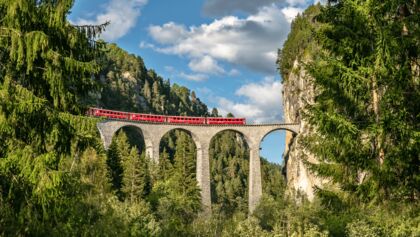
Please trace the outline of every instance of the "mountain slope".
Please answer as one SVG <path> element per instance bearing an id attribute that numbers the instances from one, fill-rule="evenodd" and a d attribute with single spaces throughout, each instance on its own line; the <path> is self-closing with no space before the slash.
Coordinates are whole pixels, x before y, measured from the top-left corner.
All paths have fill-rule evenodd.
<path id="1" fill-rule="evenodd" d="M 171 85 L 169 79 L 165 80 L 152 69 L 147 69 L 141 57 L 129 53 L 120 48 L 115 44 L 106 44 L 101 58 L 100 63 L 102 69 L 100 73 L 101 90 L 99 94 L 93 95 L 93 104 L 99 107 L 127 111 L 150 113 L 176 115 L 203 116 L 208 116 L 208 107 L 196 97 L 195 92 L 191 91 L 187 88 L 176 84 Z"/>

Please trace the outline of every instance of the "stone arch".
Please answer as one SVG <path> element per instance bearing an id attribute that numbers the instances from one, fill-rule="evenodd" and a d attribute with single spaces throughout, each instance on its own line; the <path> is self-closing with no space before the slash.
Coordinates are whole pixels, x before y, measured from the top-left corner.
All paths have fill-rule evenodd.
<path id="1" fill-rule="evenodd" d="M 292 128 L 286 127 L 276 127 L 263 132 L 261 135 L 262 135 L 258 142 L 258 147 L 261 148 L 261 145 L 263 141 L 267 136 L 273 132 L 278 131 L 284 131 L 286 132 L 285 137 L 285 146 L 287 147 L 294 139 L 297 134 L 296 130 Z M 287 158 L 287 153 L 286 156 Z"/>
<path id="2" fill-rule="evenodd" d="M 267 131 L 264 131 L 264 132 L 261 138 L 260 138 L 258 143 L 260 147 L 262 141 L 263 141 L 265 137 L 266 137 L 271 133 L 277 131 L 285 131 L 290 133 L 294 135 L 293 136 L 297 134 L 293 129 L 286 127 L 277 127 L 279 128 L 274 128 Z"/>
<path id="3" fill-rule="evenodd" d="M 125 124 L 121 126 L 113 133 L 111 140 L 114 138 L 119 131 L 125 131 L 129 141 L 130 145 L 136 145 L 138 150 L 143 150 L 145 151 L 147 146 L 147 142 L 148 142 L 144 133 L 145 133 L 141 127 L 131 124 Z M 137 144 L 133 144 L 134 141 L 132 139 L 138 140 L 136 139 L 141 139 L 141 141 L 136 141 Z M 137 137 L 133 137 L 136 136 L 137 134 Z"/>
<path id="4" fill-rule="evenodd" d="M 212 156 L 211 152 L 211 148 L 216 148 L 216 137 L 225 135 L 223 133 L 229 132 L 233 132 L 235 135 L 235 146 L 238 141 L 237 138 L 238 134 L 242 137 L 242 141 L 244 145 L 243 149 L 245 153 L 242 154 L 245 156 L 239 156 L 235 158 L 241 157 L 239 158 L 244 160 L 239 162 L 246 162 L 248 167 L 250 166 L 251 156 L 251 147 L 253 143 L 249 134 L 246 130 L 232 126 L 233 127 L 225 127 L 219 128 L 214 131 L 210 137 L 209 142 L 208 148 L 209 170 L 209 178 L 210 190 L 212 202 L 217 202 L 216 197 L 221 198 L 220 194 L 217 194 L 217 183 L 212 183 L 217 180 L 215 179 L 217 174 L 220 174 L 221 171 L 213 170 L 213 174 L 211 173 L 212 165 L 217 164 L 217 162 L 222 162 L 216 158 L 222 158 L 216 153 L 214 151 Z M 236 173 L 235 171 L 235 178 L 241 178 L 241 183 L 244 178 L 246 179 L 244 190 L 237 194 L 237 198 L 243 198 L 244 204 L 246 199 L 249 194 L 249 181 L 250 175 L 248 172 L 242 176 L 244 174 Z M 229 165 L 224 165 L 222 166 L 224 170 L 228 169 Z M 237 208 L 241 208 L 241 204 L 235 207 Z M 236 153 L 236 155 L 241 155 L 241 153 Z M 215 194 L 216 196 L 212 196 Z"/>
<path id="5" fill-rule="evenodd" d="M 104 121 L 97 124 L 97 127 L 99 131 L 105 150 L 107 150 L 111 144 L 113 138 L 119 130 L 120 130 L 126 127 L 134 128 L 142 138 L 146 148 L 147 144 L 148 135 L 147 132 L 142 127 L 137 124 L 133 123 L 124 123 L 117 121 Z"/>
<path id="6" fill-rule="evenodd" d="M 171 128 L 166 130 L 161 134 L 157 140 L 159 141 L 157 145 L 158 145 L 160 152 L 160 145 L 162 140 L 164 136 L 172 131 L 179 130 L 185 132 L 190 135 L 196 147 L 197 152 L 200 148 L 201 151 L 201 145 L 200 141 L 199 136 L 198 136 L 192 131 L 182 127 L 173 127 Z"/>
<path id="7" fill-rule="evenodd" d="M 227 128 L 219 130 L 213 134 L 212 135 L 210 138 L 210 144 L 217 135 L 227 131 L 232 131 L 241 134 L 245 139 L 247 146 L 250 147 L 252 143 L 252 141 L 247 133 L 244 132 L 239 129 L 231 128 Z"/>

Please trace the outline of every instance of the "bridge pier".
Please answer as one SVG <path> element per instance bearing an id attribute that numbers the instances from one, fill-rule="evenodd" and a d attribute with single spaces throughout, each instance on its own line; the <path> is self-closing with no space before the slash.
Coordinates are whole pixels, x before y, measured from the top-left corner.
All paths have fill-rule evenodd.
<path id="1" fill-rule="evenodd" d="M 210 178 L 210 171 L 209 150 L 210 140 L 199 143 L 200 144 L 196 144 L 197 151 L 196 172 L 196 176 L 201 195 L 201 201 L 204 214 L 207 215 L 211 214 L 211 201 Z"/>
<path id="2" fill-rule="evenodd" d="M 162 137 L 156 136 L 155 137 L 146 139 L 147 138 L 143 138 L 145 139 L 146 153 L 146 157 L 150 159 L 157 164 L 159 162 L 160 154 L 159 147 L 160 149 L 160 138 Z"/>
<path id="3" fill-rule="evenodd" d="M 254 143 L 249 145 L 250 150 L 249 173 L 249 193 L 248 197 L 249 213 L 251 214 L 255 209 L 259 203 L 260 200 L 262 195 L 261 169 L 260 160 L 260 156 L 259 152 L 260 150 L 259 143 Z"/>

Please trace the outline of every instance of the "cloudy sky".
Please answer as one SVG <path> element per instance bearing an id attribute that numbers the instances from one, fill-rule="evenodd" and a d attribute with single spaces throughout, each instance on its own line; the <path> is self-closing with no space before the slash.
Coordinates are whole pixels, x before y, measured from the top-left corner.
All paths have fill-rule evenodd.
<path id="1" fill-rule="evenodd" d="M 277 122 L 282 121 L 281 79 L 276 70 L 277 49 L 282 47 L 290 28 L 290 24 L 295 16 L 309 5 L 318 1 L 310 0 L 184 0 L 180 1 L 168 0 L 76 0 L 69 19 L 76 24 L 99 24 L 110 20 L 110 24 L 101 37 L 106 41 L 114 42 L 127 51 L 142 56 L 147 67 L 155 69 L 157 73 L 165 78 L 170 78 L 171 82 L 186 86 L 195 92 L 210 108 L 215 107 L 223 114 L 231 112 L 238 117 L 246 117 L 248 122 Z M 280 132 L 274 132 L 266 138 L 262 148 L 262 155 L 273 161 L 280 162 L 284 140 Z"/>

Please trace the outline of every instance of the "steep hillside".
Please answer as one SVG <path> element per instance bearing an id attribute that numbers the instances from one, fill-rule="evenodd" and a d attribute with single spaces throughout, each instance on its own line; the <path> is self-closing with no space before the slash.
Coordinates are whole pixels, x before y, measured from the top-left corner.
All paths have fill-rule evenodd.
<path id="1" fill-rule="evenodd" d="M 152 69 L 147 69 L 141 57 L 128 53 L 114 44 L 106 44 L 104 50 L 100 63 L 102 69 L 100 73 L 101 89 L 100 93 L 94 96 L 94 104 L 99 107 L 129 111 L 163 114 L 178 115 L 198 115 L 203 116 L 208 114 L 207 106 L 196 97 L 195 92 L 191 91 L 187 88 L 176 84 L 171 85 L 169 79 L 166 80 L 161 77 Z"/>

